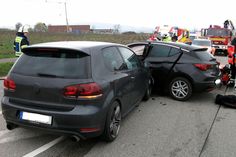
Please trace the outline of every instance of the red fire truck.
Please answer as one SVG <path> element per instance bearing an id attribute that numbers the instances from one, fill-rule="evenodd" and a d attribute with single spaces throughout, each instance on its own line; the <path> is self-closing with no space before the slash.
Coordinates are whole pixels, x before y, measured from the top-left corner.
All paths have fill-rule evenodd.
<path id="1" fill-rule="evenodd" d="M 216 25 L 210 25 L 210 27 L 201 30 L 201 36 L 205 37 L 211 40 L 214 48 L 216 49 L 215 54 L 217 54 L 221 53 L 225 55 L 228 55 L 227 48 L 228 50 L 228 45 L 230 44 L 232 37 L 232 36 L 234 33 L 234 27 L 231 21 L 230 20 L 226 20 L 223 27 Z"/>

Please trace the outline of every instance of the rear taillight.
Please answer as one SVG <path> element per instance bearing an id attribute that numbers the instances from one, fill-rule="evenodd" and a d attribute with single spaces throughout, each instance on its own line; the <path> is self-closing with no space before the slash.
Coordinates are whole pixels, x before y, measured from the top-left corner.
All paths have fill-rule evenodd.
<path id="1" fill-rule="evenodd" d="M 83 98 L 87 99 L 96 98 L 102 96 L 102 91 L 100 86 L 96 83 L 89 83 L 87 84 L 81 84 L 68 86 L 64 88 L 64 93 L 63 93 L 65 97 L 74 98 Z"/>
<path id="2" fill-rule="evenodd" d="M 4 89 L 12 91 L 15 91 L 16 87 L 16 85 L 14 81 L 8 78 L 7 78 L 5 79 L 4 80 Z"/>
<path id="3" fill-rule="evenodd" d="M 194 66 L 202 71 L 206 71 L 212 67 L 212 65 L 210 64 L 194 64 Z"/>
<path id="4" fill-rule="evenodd" d="M 83 133 L 87 133 L 100 131 L 102 129 L 98 128 L 80 128 L 80 132 Z"/>

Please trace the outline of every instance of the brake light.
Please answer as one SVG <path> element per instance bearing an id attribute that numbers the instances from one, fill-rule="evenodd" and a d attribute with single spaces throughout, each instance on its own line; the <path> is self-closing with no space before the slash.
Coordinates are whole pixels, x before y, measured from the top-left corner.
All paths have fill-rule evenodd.
<path id="1" fill-rule="evenodd" d="M 8 78 L 7 78 L 5 79 L 4 80 L 4 89 L 12 91 L 15 91 L 16 87 L 16 85 L 14 81 Z"/>
<path id="2" fill-rule="evenodd" d="M 87 133 L 100 131 L 102 129 L 98 128 L 80 128 L 80 132 L 83 133 Z"/>
<path id="3" fill-rule="evenodd" d="M 87 84 L 81 84 L 68 86 L 64 88 L 64 93 L 63 93 L 65 97 L 74 98 L 83 98 L 87 99 L 96 98 L 102 96 L 102 91 L 100 86 L 96 83 L 89 83 Z"/>
<path id="4" fill-rule="evenodd" d="M 206 71 L 212 67 L 212 65 L 210 64 L 194 64 L 194 66 L 202 71 Z"/>

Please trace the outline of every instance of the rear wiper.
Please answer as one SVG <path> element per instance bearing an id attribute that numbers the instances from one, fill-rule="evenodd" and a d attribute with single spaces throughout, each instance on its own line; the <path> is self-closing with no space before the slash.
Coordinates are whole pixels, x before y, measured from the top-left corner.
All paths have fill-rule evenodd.
<path id="1" fill-rule="evenodd" d="M 206 48 L 197 48 L 195 49 L 191 50 L 193 51 L 206 51 L 208 49 Z"/>
<path id="2" fill-rule="evenodd" d="M 37 73 L 38 76 L 48 77 L 59 78 L 64 78 L 64 76 L 60 76 L 51 74 L 41 73 Z"/>
<path id="3" fill-rule="evenodd" d="M 216 61 L 216 58 L 211 58 L 210 61 Z"/>

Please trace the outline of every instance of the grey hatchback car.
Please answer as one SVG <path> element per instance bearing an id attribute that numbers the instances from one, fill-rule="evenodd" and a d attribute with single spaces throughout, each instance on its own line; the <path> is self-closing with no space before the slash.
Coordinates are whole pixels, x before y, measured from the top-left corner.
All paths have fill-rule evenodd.
<path id="1" fill-rule="evenodd" d="M 201 48 L 181 43 L 169 42 L 164 42 L 159 41 L 155 42 L 140 42 L 127 45 L 134 50 L 134 51 L 139 57 L 150 69 L 155 82 L 153 90 L 159 88 L 161 92 L 165 93 L 169 93 L 171 97 L 177 100 L 181 101 L 185 101 L 189 99 L 194 92 L 210 91 L 216 88 L 216 86 L 220 84 L 220 71 L 218 63 L 216 60 L 216 58 L 207 52 L 207 48 Z"/>
<path id="2" fill-rule="evenodd" d="M 1 102 L 2 108 L 2 112 L 6 121 L 8 129 L 12 129 L 18 126 L 38 128 L 62 134 L 69 134 L 78 138 L 85 139 L 102 135 L 106 141 L 113 141 L 117 136 L 119 132 L 121 119 L 139 103 L 142 99 L 146 100 L 149 98 L 152 84 L 152 78 L 148 69 L 144 67 L 132 50 L 123 45 L 111 43 L 101 42 L 70 41 L 68 42 L 58 42 L 44 43 L 30 46 L 24 49 L 22 54 L 13 67 L 4 81 L 4 95 Z"/>

